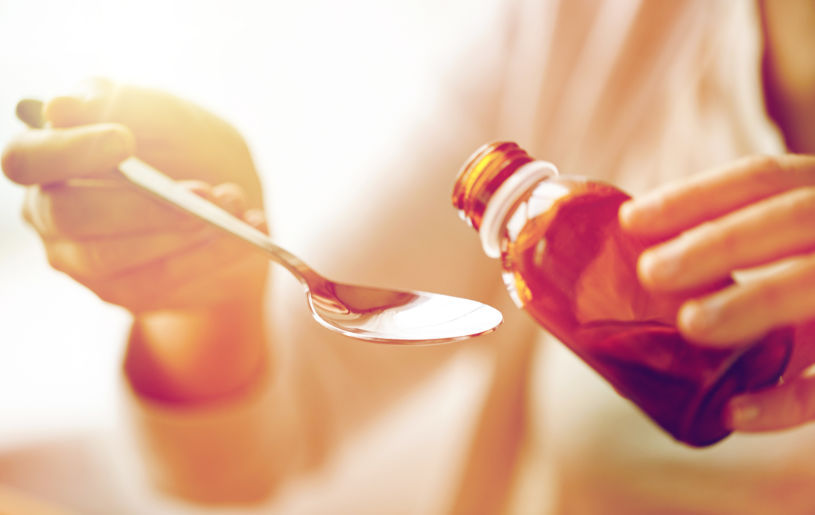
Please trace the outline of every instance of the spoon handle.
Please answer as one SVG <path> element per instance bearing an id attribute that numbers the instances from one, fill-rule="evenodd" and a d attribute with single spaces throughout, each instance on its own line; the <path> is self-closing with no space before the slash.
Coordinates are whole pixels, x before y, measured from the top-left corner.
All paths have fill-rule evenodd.
<path id="1" fill-rule="evenodd" d="M 179 185 L 172 179 L 138 158 L 130 157 L 121 162 L 118 166 L 119 172 L 133 184 L 145 191 L 162 200 L 262 250 L 300 279 L 312 270 L 302 260 L 277 245 L 264 233 L 232 215 L 218 206 Z"/>
<path id="2" fill-rule="evenodd" d="M 259 248 L 303 282 L 313 274 L 312 270 L 300 259 L 271 241 L 268 236 L 214 204 L 179 185 L 172 179 L 143 161 L 135 157 L 130 157 L 118 164 L 118 170 L 129 182 L 167 203 Z M 34 99 L 24 99 L 18 103 L 16 111 L 18 118 L 32 128 L 43 128 L 44 124 L 42 116 L 42 102 Z"/>

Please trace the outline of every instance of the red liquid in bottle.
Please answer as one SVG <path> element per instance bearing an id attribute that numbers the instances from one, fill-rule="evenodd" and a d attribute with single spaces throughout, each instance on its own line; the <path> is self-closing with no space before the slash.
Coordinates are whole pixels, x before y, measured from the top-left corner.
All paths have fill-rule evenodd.
<path id="1" fill-rule="evenodd" d="M 501 254 L 505 282 L 514 300 L 541 324 L 677 440 L 696 446 L 710 445 L 730 434 L 722 418 L 723 407 L 733 395 L 775 383 L 785 368 L 791 351 L 792 331 L 786 328 L 772 333 L 754 345 L 738 349 L 718 349 L 696 345 L 685 340 L 674 326 L 679 299 L 656 295 L 641 288 L 636 275 L 636 260 L 646 245 L 622 231 L 617 222 L 618 208 L 629 196 L 614 187 L 576 177 L 546 178 L 518 195 L 501 231 Z M 480 171 L 495 178 L 503 163 L 494 154 L 520 151 L 514 144 L 496 144 L 481 150 L 458 178 L 462 181 L 473 164 L 492 154 L 493 168 Z M 481 182 L 479 206 L 507 177 L 492 181 Z M 483 211 L 477 218 L 469 217 L 474 226 L 481 223 Z M 462 208 L 461 189 L 455 203 Z"/>

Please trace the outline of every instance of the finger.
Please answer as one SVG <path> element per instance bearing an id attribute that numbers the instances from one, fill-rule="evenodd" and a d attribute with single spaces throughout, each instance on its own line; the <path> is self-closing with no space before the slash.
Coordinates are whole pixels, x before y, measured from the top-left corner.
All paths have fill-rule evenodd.
<path id="1" fill-rule="evenodd" d="M 194 217 L 141 191 L 124 184 L 107 181 L 91 181 L 85 180 L 59 184 L 48 187 L 32 187 L 25 200 L 23 216 L 44 238 L 61 238 L 76 239 L 167 231 L 195 231 L 204 224 Z M 182 184 L 202 192 L 206 188 L 205 184 L 198 182 Z"/>
<path id="2" fill-rule="evenodd" d="M 204 227 L 196 231 L 187 233 L 171 232 L 160 232 L 85 239 L 79 240 L 63 238 L 48 239 L 44 243 L 49 262 L 52 267 L 67 274 L 81 282 L 106 279 L 127 273 L 129 271 L 189 250 L 204 243 L 215 236 L 215 228 Z"/>
<path id="3" fill-rule="evenodd" d="M 268 234 L 268 226 L 266 218 L 262 210 L 258 209 L 251 209 L 246 211 L 243 215 L 243 219 L 248 223 L 257 229 L 264 233 Z"/>
<path id="4" fill-rule="evenodd" d="M 785 380 L 796 377 L 815 362 L 815 317 L 795 325 L 794 344 L 790 359 L 783 376 Z"/>
<path id="5" fill-rule="evenodd" d="M 747 158 L 696 176 L 682 182 L 671 184 L 623 204 L 619 212 L 620 222 L 625 229 L 645 236 L 658 237 L 669 236 L 764 198 L 798 187 L 815 185 L 815 156 L 784 155 L 775 157 L 765 156 Z"/>
<path id="6" fill-rule="evenodd" d="M 673 291 L 697 288 L 729 276 L 733 270 L 761 265 L 812 249 L 815 245 L 815 232 L 809 229 L 815 226 L 815 187 L 806 187 L 792 190 L 766 199 L 690 229 L 673 239 L 649 249 L 642 254 L 638 263 L 638 275 L 645 286 L 656 290 Z"/>
<path id="7" fill-rule="evenodd" d="M 239 133 L 228 123 L 196 105 L 161 91 L 137 86 L 116 84 L 109 81 L 95 80 L 87 83 L 79 92 L 57 97 L 46 103 L 44 110 L 45 116 L 54 127 L 66 127 L 92 123 L 111 122 L 122 124 L 131 130 L 135 138 L 139 158 L 176 179 L 200 179 L 212 184 L 222 183 L 226 174 L 243 188 L 252 207 L 262 207 L 261 190 L 248 149 Z"/>
<path id="8" fill-rule="evenodd" d="M 234 183 L 224 183 L 214 186 L 212 189 L 213 201 L 222 208 L 236 216 L 240 216 L 248 209 L 248 202 L 243 190 L 241 187 Z"/>
<path id="9" fill-rule="evenodd" d="M 15 111 L 16 111 L 17 118 L 25 123 L 31 128 L 43 128 L 46 124 L 43 111 L 43 104 L 41 101 L 33 99 L 22 99 L 17 103 Z"/>
<path id="10" fill-rule="evenodd" d="M 186 281 L 174 288 L 161 302 L 162 309 L 186 309 L 226 304 L 241 298 L 260 298 L 265 285 L 265 277 L 268 266 L 268 260 L 260 254 L 250 252 L 245 254 L 238 254 L 234 258 L 219 265 L 206 273 L 191 277 Z M 214 284 L 225 286 L 220 288 L 213 288 Z"/>
<path id="11" fill-rule="evenodd" d="M 117 165 L 132 154 L 134 149 L 133 137 L 125 127 L 117 124 L 98 124 L 68 129 L 53 129 L 33 130 L 22 133 L 7 146 L 2 157 L 2 167 L 8 178 L 17 183 L 25 185 L 55 183 L 73 178 L 94 177 L 111 177 Z"/>
<path id="12" fill-rule="evenodd" d="M 205 281 L 221 269 L 243 260 L 249 260 L 264 268 L 269 262 L 261 252 L 248 244 L 231 236 L 217 234 L 216 236 L 189 248 L 182 252 L 167 256 L 144 266 L 128 270 L 114 278 L 96 279 L 86 283 L 99 297 L 108 302 L 124 306 L 136 313 L 149 310 L 183 308 L 199 302 L 199 299 L 185 297 L 179 293 L 190 283 L 202 280 L 212 290 L 213 280 Z M 220 298 L 229 297 L 229 292 L 225 290 L 210 291 L 208 296 Z"/>
<path id="13" fill-rule="evenodd" d="M 709 295 L 687 301 L 681 307 L 678 314 L 678 327 L 686 338 L 702 343 L 726 345 L 738 344 L 756 339 L 775 327 L 797 323 L 811 318 L 815 312 L 815 255 L 810 255 L 790 259 L 773 267 L 772 273 L 763 273 L 748 282 L 737 283 Z"/>
<path id="14" fill-rule="evenodd" d="M 182 181 L 176 181 L 176 184 L 185 188 L 199 196 L 211 202 L 215 202 L 217 201 L 214 188 L 205 182 L 197 180 L 184 180 Z"/>
<path id="15" fill-rule="evenodd" d="M 106 278 L 125 273 L 131 269 L 147 265 L 156 260 L 166 258 L 200 244 L 207 239 L 214 237 L 217 229 L 209 226 L 204 226 L 194 231 L 142 233 L 86 238 L 77 240 L 59 237 L 45 241 L 48 258 L 53 267 L 70 275 L 79 280 L 91 278 Z M 184 181 L 179 183 L 202 197 L 212 201 L 215 196 L 211 187 L 198 181 Z"/>
<path id="16" fill-rule="evenodd" d="M 181 100 L 158 91 L 126 84 L 120 84 L 104 78 L 91 78 L 76 85 L 72 90 L 47 101 L 43 108 L 43 117 L 54 127 L 67 127 L 88 124 L 113 121 L 124 124 L 138 132 L 144 129 L 156 129 L 155 123 L 163 124 L 169 122 L 172 117 L 162 113 L 162 109 L 172 108 L 173 102 Z"/>
<path id="17" fill-rule="evenodd" d="M 136 138 L 140 150 L 154 150 L 155 156 L 147 156 L 161 159 L 165 153 L 198 154 L 205 156 L 202 162 L 214 155 L 220 147 L 219 142 L 215 137 L 208 137 L 211 128 L 216 127 L 216 135 L 222 137 L 236 135 L 234 129 L 226 130 L 227 124 L 205 110 L 183 99 L 159 90 L 127 84 L 121 84 L 105 79 L 91 79 L 81 83 L 70 93 L 58 96 L 48 101 L 43 108 L 44 116 L 53 127 L 67 127 L 108 122 L 121 124 L 130 128 Z M 179 179 L 195 178 L 180 176 Z M 159 163 L 157 167 L 161 169 L 165 168 Z"/>
<path id="18" fill-rule="evenodd" d="M 96 77 L 82 81 L 75 85 L 71 90 L 49 100 L 43 106 L 43 118 L 54 127 L 68 127 L 117 120 L 114 109 L 117 101 L 130 99 L 122 98 L 121 95 L 125 87 L 109 79 Z"/>
<path id="19" fill-rule="evenodd" d="M 779 386 L 758 392 L 738 396 L 731 399 L 726 411 L 727 424 L 734 430 L 749 432 L 769 431 L 790 428 L 815 420 L 815 376 L 809 375 L 804 375 Z"/>

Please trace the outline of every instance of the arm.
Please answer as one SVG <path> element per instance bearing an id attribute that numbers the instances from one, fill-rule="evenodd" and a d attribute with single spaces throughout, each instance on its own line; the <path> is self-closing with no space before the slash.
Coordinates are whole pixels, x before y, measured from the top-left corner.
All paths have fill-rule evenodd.
<path id="1" fill-rule="evenodd" d="M 261 314 L 268 260 L 197 221 L 136 191 L 112 172 L 118 162 L 135 152 L 194 190 L 259 228 L 264 229 L 259 182 L 244 142 L 232 128 L 209 113 L 164 93 L 97 81 L 90 84 L 85 96 L 56 97 L 45 106 L 49 128 L 24 133 L 5 148 L 2 168 L 11 179 L 28 187 L 23 215 L 40 235 L 51 264 L 94 291 L 102 299 L 125 307 L 133 314 L 133 337 L 128 348 L 125 367 L 130 384 L 141 399 L 179 411 L 245 397 L 265 376 L 268 353 Z"/>
<path id="2" fill-rule="evenodd" d="M 200 435 L 207 421 L 186 425 L 144 418 L 147 435 L 166 488 L 203 500 L 209 494 L 229 498 L 263 495 L 273 484 L 323 459 L 332 449 L 459 350 L 459 346 L 409 350 L 356 344 L 325 332 L 306 313 L 301 292 L 285 273 L 275 280 L 269 312 L 261 311 L 266 266 L 243 248 L 132 192 L 108 175 L 114 164 L 134 151 L 134 146 L 112 155 L 91 154 L 101 161 L 83 162 L 84 147 L 98 140 L 84 134 L 91 129 L 135 139 L 135 153 L 180 180 L 229 181 L 241 185 L 242 195 L 223 193 L 235 188 L 188 184 L 251 221 L 258 197 L 253 171 L 246 173 L 243 143 L 201 158 L 198 153 L 219 148 L 211 142 L 232 141 L 232 130 L 214 121 L 214 135 L 200 134 L 211 118 L 191 106 L 155 92 L 126 88 L 81 99 L 63 97 L 49 103 L 47 114 L 53 129 L 28 135 L 8 147 L 4 169 L 12 179 L 32 186 L 27 212 L 29 220 L 42 235 L 53 264 L 96 291 L 104 299 L 127 307 L 134 313 L 134 327 L 125 365 L 129 381 L 140 398 L 180 414 L 228 401 L 236 405 L 268 385 L 273 411 L 248 409 L 208 428 L 211 438 L 190 439 L 190 431 Z M 314 263 L 331 276 L 369 283 L 444 291 L 494 302 L 493 295 L 504 295 L 493 264 L 481 256 L 476 240 L 455 216 L 448 199 L 451 179 L 461 160 L 488 135 L 482 134 L 490 116 L 478 111 L 459 116 L 466 105 L 451 103 L 451 125 L 429 122 L 434 131 L 416 132 L 414 146 L 382 166 L 392 175 L 370 186 L 389 199 L 387 210 L 361 203 L 340 214 L 344 241 L 321 239 L 308 255 L 330 256 L 329 263 Z M 242 468 L 241 484 L 249 484 L 248 475 L 265 480 L 244 495 L 195 469 L 196 459 L 220 455 L 238 465 L 249 455 L 261 469 Z M 465 345 L 468 352 L 483 352 L 496 344 L 495 336 Z M 88 232 L 98 220 L 106 220 L 104 245 Z M 156 126 L 141 126 L 140 113 L 150 120 L 161 120 L 168 110 L 174 115 Z M 166 151 L 180 147 L 181 163 L 169 159 Z M 52 162 L 32 163 L 55 148 Z M 74 170 L 49 165 L 54 162 L 78 163 Z M 512 339 L 511 323 L 500 332 L 502 339 Z M 192 129 L 184 121 L 197 127 L 188 141 L 178 138 Z M 240 156 L 235 164 L 223 158 L 232 152 Z M 59 220 L 56 229 L 42 220 Z M 150 110 L 144 101 L 160 104 Z M 140 257 L 137 249 L 152 249 Z M 234 441 L 246 443 L 236 451 Z M 363 259 L 371 266 L 358 266 Z"/>

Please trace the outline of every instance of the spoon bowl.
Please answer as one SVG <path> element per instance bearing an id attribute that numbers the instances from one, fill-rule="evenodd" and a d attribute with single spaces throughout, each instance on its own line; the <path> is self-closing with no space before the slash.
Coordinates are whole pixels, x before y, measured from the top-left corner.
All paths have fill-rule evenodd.
<path id="1" fill-rule="evenodd" d="M 261 250 L 295 276 L 304 287 L 310 309 L 315 319 L 326 328 L 356 339 L 379 343 L 407 345 L 423 345 L 456 341 L 491 332 L 502 323 L 502 315 L 498 310 L 476 301 L 435 293 L 383 289 L 333 282 L 320 275 L 296 256 L 278 246 L 265 234 L 203 198 L 180 186 L 173 180 L 141 160 L 131 157 L 119 163 L 118 171 L 134 185 L 161 200 L 196 217 Z M 31 128 L 43 128 L 42 101 L 26 99 L 19 102 L 16 110 L 17 116 Z"/>
<path id="2" fill-rule="evenodd" d="M 467 299 L 434 293 L 398 291 L 323 281 L 322 285 L 307 290 L 308 303 L 316 320 L 326 327 L 351 337 L 374 342 L 407 345 L 416 345 L 456 341 L 490 332 L 501 323 L 502 317 L 499 311 L 482 303 Z"/>

